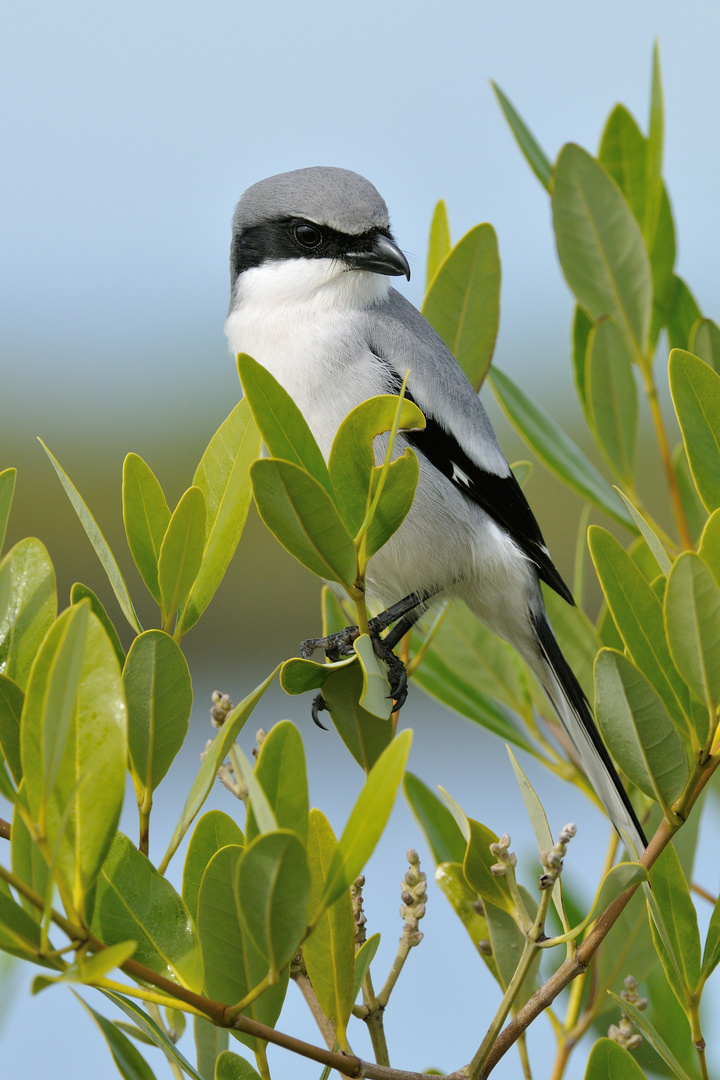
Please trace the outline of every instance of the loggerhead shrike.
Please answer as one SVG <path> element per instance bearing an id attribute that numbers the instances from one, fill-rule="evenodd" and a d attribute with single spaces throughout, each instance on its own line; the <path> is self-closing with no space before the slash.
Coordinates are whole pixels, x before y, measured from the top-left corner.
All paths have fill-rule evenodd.
<path id="1" fill-rule="evenodd" d="M 411 276 L 407 259 L 391 236 L 387 206 L 374 186 L 358 174 L 338 168 L 313 167 L 275 175 L 246 190 L 234 211 L 231 250 L 231 301 L 225 328 L 232 354 L 248 353 L 272 373 L 297 403 L 327 460 L 338 426 L 355 406 L 374 395 L 398 394 L 408 368 L 407 396 L 421 408 L 428 423 L 423 431 L 400 433 L 398 450 L 409 444 L 417 451 L 421 470 L 414 503 L 398 532 L 370 560 L 365 583 L 370 596 L 385 607 L 414 594 L 426 603 L 447 596 L 459 596 L 488 627 L 512 644 L 540 681 L 589 779 L 622 838 L 624 833 L 639 853 L 647 846 L 642 828 L 598 732 L 586 698 L 559 647 L 548 621 L 539 584 L 542 579 L 572 605 L 572 596 L 552 562 L 534 516 L 501 451 L 490 421 L 473 387 L 439 336 L 411 303 L 390 286 L 389 276 Z"/>

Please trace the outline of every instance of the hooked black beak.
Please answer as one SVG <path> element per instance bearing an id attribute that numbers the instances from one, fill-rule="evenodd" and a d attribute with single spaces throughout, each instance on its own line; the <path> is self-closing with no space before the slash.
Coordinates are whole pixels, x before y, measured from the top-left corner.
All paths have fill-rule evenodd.
<path id="1" fill-rule="evenodd" d="M 373 240 L 372 246 L 368 251 L 350 252 L 345 256 L 345 260 L 352 269 L 359 269 L 389 276 L 395 276 L 404 275 L 409 281 L 410 277 L 410 266 L 405 256 L 393 240 L 379 232 Z"/>

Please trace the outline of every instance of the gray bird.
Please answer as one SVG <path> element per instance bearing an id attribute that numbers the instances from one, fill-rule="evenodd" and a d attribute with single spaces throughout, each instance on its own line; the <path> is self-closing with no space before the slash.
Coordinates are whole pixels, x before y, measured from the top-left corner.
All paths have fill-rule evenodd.
<path id="1" fill-rule="evenodd" d="M 647 846 L 640 824 L 595 725 L 588 703 L 555 639 L 546 614 L 540 586 L 542 579 L 572 605 L 573 599 L 551 559 L 534 516 L 500 448 L 483 404 L 449 350 L 417 309 L 390 285 L 390 276 L 410 276 L 409 263 L 391 235 L 387 206 L 373 184 L 358 174 L 338 168 L 313 167 L 277 175 L 256 183 L 245 192 L 234 211 L 231 250 L 231 301 L 225 328 L 232 354 L 247 352 L 272 373 L 297 403 L 327 460 L 338 425 L 356 405 L 377 394 L 397 394 L 409 368 L 408 396 L 424 411 L 426 430 L 400 434 L 397 450 L 410 443 L 418 454 L 420 469 L 415 502 L 399 530 L 369 561 L 366 584 L 369 595 L 385 608 L 410 595 L 422 601 L 410 619 L 430 603 L 449 596 L 459 596 L 490 629 L 512 644 L 540 681 L 589 779 L 619 833 L 640 852 Z"/>

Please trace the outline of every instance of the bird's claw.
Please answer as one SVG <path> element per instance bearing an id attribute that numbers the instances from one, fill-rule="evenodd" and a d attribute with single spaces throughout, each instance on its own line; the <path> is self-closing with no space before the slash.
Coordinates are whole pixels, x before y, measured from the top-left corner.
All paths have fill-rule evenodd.
<path id="1" fill-rule="evenodd" d="M 330 661 L 337 661 L 343 656 L 351 655 L 353 651 L 353 644 L 359 635 L 358 626 L 348 626 L 342 630 L 324 637 L 307 639 L 302 642 L 300 648 L 300 656 L 308 660 L 316 649 L 322 649 Z"/>
<path id="2" fill-rule="evenodd" d="M 322 693 L 318 693 L 313 700 L 311 710 L 312 718 L 315 724 L 326 732 L 328 729 L 319 719 L 319 713 L 328 709 Z"/>
<path id="3" fill-rule="evenodd" d="M 394 702 L 394 712 L 398 712 L 407 699 L 408 683 L 405 665 L 379 635 L 378 631 L 371 624 L 370 635 L 375 653 L 385 664 L 390 685 L 390 695 Z M 358 626 L 349 626 L 340 631 L 325 637 L 307 639 L 300 644 L 300 655 L 307 660 L 316 649 L 322 649 L 329 660 L 336 662 L 354 652 L 353 644 L 359 635 Z M 327 730 L 319 719 L 319 713 L 328 709 L 323 696 L 320 692 L 312 701 L 312 718 L 316 725 Z"/>

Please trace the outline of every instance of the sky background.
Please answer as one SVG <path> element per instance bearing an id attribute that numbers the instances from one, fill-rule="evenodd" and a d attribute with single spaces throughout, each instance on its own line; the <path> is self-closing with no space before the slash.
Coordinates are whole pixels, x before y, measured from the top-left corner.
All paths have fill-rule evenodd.
<path id="1" fill-rule="evenodd" d="M 247 186 L 272 173 L 314 164 L 339 165 L 367 175 L 387 199 L 396 236 L 410 259 L 414 277 L 403 289 L 415 304 L 422 300 L 428 227 L 436 199 L 446 198 L 454 240 L 481 220 L 497 229 L 503 268 L 502 314 L 496 361 L 569 427 L 576 424 L 567 360 L 570 298 L 557 266 L 546 194 L 521 158 L 488 85 L 494 78 L 512 99 L 552 159 L 567 140 L 596 150 L 605 117 L 620 100 L 646 125 L 653 40 L 660 41 L 666 104 L 665 172 L 679 235 L 678 271 L 688 280 L 705 314 L 717 317 L 720 143 L 717 50 L 720 8 L 710 0 L 609 0 L 586 2 L 372 0 L 357 6 L 326 2 L 102 2 L 7 0 L 0 17 L 0 359 L 0 448 L 2 466 L 18 464 L 20 479 L 10 540 L 31 531 L 45 540 L 58 564 L 62 593 L 78 577 L 108 594 L 89 548 L 34 437 L 41 433 L 88 498 L 113 544 L 120 537 L 119 478 L 123 454 L 132 449 L 149 458 L 174 501 L 182 492 L 209 437 L 237 400 L 239 388 L 221 329 L 227 308 L 229 224 L 234 203 Z M 206 693 L 218 684 L 238 698 L 259 680 L 263 663 L 288 655 L 317 622 L 316 584 L 276 551 L 254 522 L 224 592 L 207 617 L 204 640 L 187 639 L 199 665 L 195 741 L 179 764 L 157 813 L 169 833 L 173 820 L 172 783 L 180 793 L 205 738 Z M 478 1017 L 490 1012 L 494 990 L 446 909 L 415 963 L 415 993 L 438 1010 L 419 1026 L 412 1001 L 393 1002 L 392 1041 L 400 1065 L 453 1067 L 472 1049 Z M 404 721 L 418 728 L 413 766 L 431 784 L 450 786 L 469 811 L 495 829 L 527 834 L 502 748 L 464 722 L 417 703 Z M 113 1074 L 100 1037 L 66 991 L 48 991 L 39 998 L 22 998 L 0 1029 L 0 1052 L 7 1075 L 29 1080 L 52 1074 L 82 1080 Z M 308 726 L 307 706 L 277 694 L 258 721 L 268 725 L 285 714 L 297 719 L 308 739 L 316 799 L 340 828 L 356 788 L 345 782 L 344 758 Z M 402 807 L 375 862 L 391 958 L 397 887 L 405 848 L 420 839 Z M 560 488 L 537 476 L 532 488 L 541 523 L 566 575 L 574 541 L 573 507 Z M 566 806 L 563 789 L 541 776 L 554 831 L 575 815 L 586 830 L 583 866 L 600 862 L 606 841 L 600 819 L 587 807 Z M 295 1078 L 317 1077 L 319 1068 L 292 1065 Z M 500 426 L 509 457 L 518 457 L 518 443 Z M 517 1059 L 509 1056 L 498 1077 L 517 1076 Z M 287 1030 L 302 1030 L 303 1014 L 288 1013 Z M 582 1076 L 581 1054 L 566 1075 Z"/>

